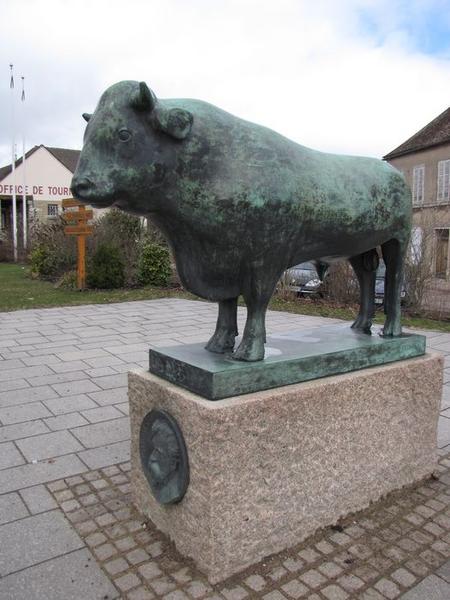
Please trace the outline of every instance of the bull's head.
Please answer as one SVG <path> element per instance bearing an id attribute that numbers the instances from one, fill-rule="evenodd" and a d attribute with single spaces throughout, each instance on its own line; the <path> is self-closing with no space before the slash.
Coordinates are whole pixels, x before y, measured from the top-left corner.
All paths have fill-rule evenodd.
<path id="1" fill-rule="evenodd" d="M 88 123 L 85 133 L 83 147 L 71 186 L 74 197 L 95 207 L 101 208 L 115 205 L 128 211 L 143 214 L 143 204 L 152 212 L 151 191 L 161 186 L 167 177 L 167 172 L 174 166 L 178 145 L 190 132 L 193 122 L 193 115 L 186 110 L 159 103 L 151 90 L 143 82 L 123 81 L 112 86 L 103 94 L 93 115 L 84 113 L 83 117 Z"/>

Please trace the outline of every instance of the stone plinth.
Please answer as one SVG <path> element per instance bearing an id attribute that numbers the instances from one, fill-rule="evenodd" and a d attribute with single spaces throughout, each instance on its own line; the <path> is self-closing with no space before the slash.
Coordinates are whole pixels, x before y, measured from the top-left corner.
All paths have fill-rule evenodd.
<path id="1" fill-rule="evenodd" d="M 375 332 L 371 336 L 351 328 L 348 322 L 269 336 L 265 348 L 265 357 L 264 361 L 248 362 L 234 360 L 231 355 L 205 352 L 205 343 L 188 344 L 149 350 L 149 372 L 211 400 L 217 400 L 239 395 L 339 374 L 419 356 L 425 353 L 426 337 L 415 334 L 404 334 L 398 337 L 382 337 Z"/>
<path id="2" fill-rule="evenodd" d="M 132 433 L 132 488 L 136 505 L 157 527 L 171 538 L 181 553 L 192 558 L 213 583 L 220 581 L 269 555 L 297 544 L 320 528 L 336 523 L 340 517 L 364 508 L 389 492 L 428 477 L 436 466 L 436 432 L 442 385 L 442 357 L 428 355 L 351 373 L 259 392 L 212 402 L 146 372 L 133 372 L 128 375 Z M 142 419 L 153 407 L 169 412 L 181 427 L 187 447 L 190 469 L 190 482 L 185 496 L 179 504 L 163 506 L 156 502 L 141 468 L 138 439 Z"/>

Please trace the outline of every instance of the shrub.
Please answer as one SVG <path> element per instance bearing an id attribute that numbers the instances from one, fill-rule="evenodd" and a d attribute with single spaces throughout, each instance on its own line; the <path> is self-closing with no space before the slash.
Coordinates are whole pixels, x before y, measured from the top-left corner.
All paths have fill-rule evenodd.
<path id="1" fill-rule="evenodd" d="M 55 285 L 55 287 L 60 288 L 73 290 L 77 289 L 77 271 L 71 270 L 64 273 L 58 280 Z"/>
<path id="2" fill-rule="evenodd" d="M 88 266 L 87 275 L 87 283 L 89 287 L 101 289 L 109 289 L 123 287 L 125 280 L 125 264 L 121 257 L 121 253 L 118 247 L 107 244 L 100 244 L 95 252 Z"/>
<path id="3" fill-rule="evenodd" d="M 66 236 L 64 232 L 65 222 L 61 219 L 57 219 L 50 223 L 46 223 L 36 222 L 32 224 L 30 235 L 30 242 L 31 250 L 29 255 L 29 259 L 31 266 L 31 272 L 33 276 L 45 279 L 55 280 L 62 275 L 66 271 L 76 265 L 76 243 L 72 236 Z"/>
<path id="4" fill-rule="evenodd" d="M 171 273 L 171 263 L 169 249 L 165 246 L 147 241 L 141 244 L 140 253 L 138 262 L 137 279 L 141 285 L 167 286 Z"/>
<path id="5" fill-rule="evenodd" d="M 136 285 L 136 268 L 138 257 L 140 240 L 144 234 L 144 228 L 140 218 L 123 212 L 117 209 L 113 208 L 98 218 L 94 223 L 94 235 L 88 239 L 88 254 L 93 254 L 101 245 L 105 244 L 110 245 L 112 240 L 115 246 L 120 250 L 120 254 L 124 263 L 125 284 L 128 286 Z"/>

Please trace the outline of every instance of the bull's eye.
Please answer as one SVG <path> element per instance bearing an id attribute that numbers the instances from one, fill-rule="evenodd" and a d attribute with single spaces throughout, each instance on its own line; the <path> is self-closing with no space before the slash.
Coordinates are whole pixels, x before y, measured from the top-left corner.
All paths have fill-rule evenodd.
<path id="1" fill-rule="evenodd" d="M 119 139 L 124 142 L 126 142 L 130 140 L 131 138 L 131 132 L 125 128 L 123 128 L 119 130 L 118 135 Z"/>

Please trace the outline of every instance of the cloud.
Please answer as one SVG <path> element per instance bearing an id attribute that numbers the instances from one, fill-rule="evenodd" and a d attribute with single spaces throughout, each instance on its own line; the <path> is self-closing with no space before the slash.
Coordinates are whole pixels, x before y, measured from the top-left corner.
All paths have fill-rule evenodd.
<path id="1" fill-rule="evenodd" d="M 159 97 L 194 97 L 210 101 L 235 114 L 270 127 L 303 144 L 326 151 L 381 156 L 398 145 L 450 105 L 450 47 L 442 43 L 427 49 L 423 36 L 432 36 L 433 24 L 440 33 L 449 29 L 449 19 L 443 1 L 340 0 L 297 1 L 293 0 L 191 0 L 141 1 L 31 0 L 22 2 L 2 1 L 4 27 L 0 42 L 0 54 L 15 64 L 17 76 L 26 75 L 27 147 L 42 143 L 50 146 L 81 147 L 84 125 L 80 113 L 92 110 L 105 87 L 122 79 L 145 79 Z M 0 165 L 10 161 L 8 64 L 4 63 L 4 84 L 0 86 Z"/>

